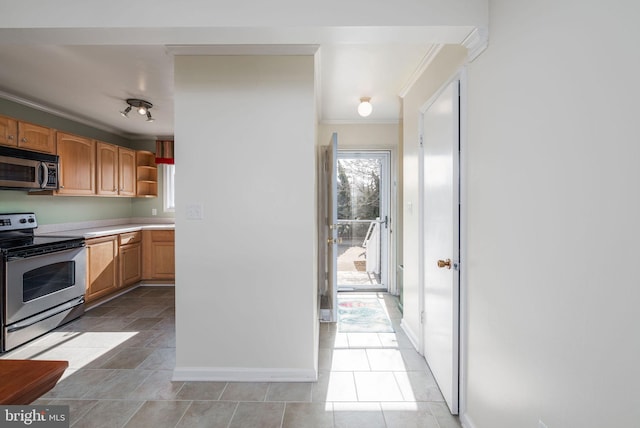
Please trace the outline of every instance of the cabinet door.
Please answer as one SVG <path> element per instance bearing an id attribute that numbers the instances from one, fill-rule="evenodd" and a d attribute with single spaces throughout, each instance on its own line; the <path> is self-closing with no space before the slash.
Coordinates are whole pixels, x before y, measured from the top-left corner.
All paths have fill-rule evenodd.
<path id="1" fill-rule="evenodd" d="M 96 142 L 96 168 L 97 172 L 96 177 L 96 193 L 99 195 L 118 195 L 118 147 L 114 145 L 101 142 Z"/>
<path id="2" fill-rule="evenodd" d="M 117 264 L 118 245 L 117 236 L 116 235 L 92 239 L 86 241 L 88 263 L 86 300 L 90 301 L 108 294 L 116 290 L 119 283 Z"/>
<path id="3" fill-rule="evenodd" d="M 165 230 L 163 231 L 143 231 L 143 279 L 168 280 L 175 280 L 175 238 L 174 231 Z"/>
<path id="4" fill-rule="evenodd" d="M 118 174 L 119 182 L 119 194 L 122 196 L 136 196 L 136 153 L 134 150 L 122 147 L 118 147 L 118 160 L 119 168 Z"/>
<path id="5" fill-rule="evenodd" d="M 4 116 L 0 116 L 0 145 L 3 145 L 16 147 L 18 139 L 17 138 L 17 121 L 9 117 Z"/>
<path id="6" fill-rule="evenodd" d="M 120 280 L 121 286 L 128 286 L 136 283 L 140 281 L 142 277 L 142 247 L 138 242 L 137 244 L 121 246 L 119 251 L 120 267 Z"/>
<path id="7" fill-rule="evenodd" d="M 56 153 L 55 130 L 50 128 L 33 124 L 26 122 L 18 122 L 18 147 L 25 149 L 54 154 Z"/>
<path id="8" fill-rule="evenodd" d="M 95 142 L 89 139 L 69 134 L 57 132 L 57 151 L 60 158 L 59 173 L 59 180 L 60 186 L 57 194 L 80 195 L 95 195 Z"/>

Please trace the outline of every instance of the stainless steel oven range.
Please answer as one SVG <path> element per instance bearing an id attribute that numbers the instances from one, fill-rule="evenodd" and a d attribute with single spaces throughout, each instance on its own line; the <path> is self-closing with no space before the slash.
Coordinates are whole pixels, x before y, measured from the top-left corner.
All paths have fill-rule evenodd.
<path id="1" fill-rule="evenodd" d="M 0 214 L 0 325 L 2 329 L 0 339 L 0 352 L 8 351 L 82 315 L 84 311 L 84 300 L 86 281 L 86 258 L 84 238 L 75 236 L 36 236 L 34 232 L 37 227 L 37 221 L 34 213 Z"/>

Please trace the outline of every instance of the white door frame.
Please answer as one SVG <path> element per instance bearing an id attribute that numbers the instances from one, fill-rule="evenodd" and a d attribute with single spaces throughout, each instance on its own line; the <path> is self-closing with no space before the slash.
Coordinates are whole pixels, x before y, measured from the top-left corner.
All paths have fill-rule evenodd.
<path id="1" fill-rule="evenodd" d="M 459 80 L 460 84 L 459 119 L 460 130 L 459 135 L 460 144 L 459 163 L 459 195 L 461 207 L 459 217 L 460 227 L 459 231 L 460 247 L 460 273 L 459 280 L 460 284 L 459 297 L 460 302 L 459 313 L 459 393 L 458 414 L 463 415 L 466 409 L 467 344 L 468 331 L 467 280 L 466 252 L 467 246 L 467 231 L 466 226 L 467 222 L 466 203 L 467 199 L 466 186 L 467 102 L 467 75 L 466 68 L 462 67 L 451 78 L 444 82 L 440 88 L 419 110 L 419 155 L 419 232 L 420 236 L 419 245 L 419 308 L 421 319 L 418 351 L 423 355 L 425 354 L 424 343 L 424 328 L 423 317 L 425 296 L 424 289 L 425 278 L 424 273 L 424 256 L 425 252 L 424 243 L 425 220 L 424 215 L 424 149 L 422 144 L 423 134 L 423 115 L 439 96 L 452 82 Z"/>

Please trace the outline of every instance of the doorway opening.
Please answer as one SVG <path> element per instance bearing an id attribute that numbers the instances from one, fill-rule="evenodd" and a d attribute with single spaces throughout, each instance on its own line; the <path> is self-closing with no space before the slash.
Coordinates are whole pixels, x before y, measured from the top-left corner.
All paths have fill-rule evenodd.
<path id="1" fill-rule="evenodd" d="M 390 182 L 389 171 L 390 153 L 385 151 L 338 151 L 336 168 L 337 180 L 336 196 L 337 214 L 337 247 L 335 267 L 337 271 L 337 288 L 339 292 L 388 291 L 389 241 L 389 196 Z"/>

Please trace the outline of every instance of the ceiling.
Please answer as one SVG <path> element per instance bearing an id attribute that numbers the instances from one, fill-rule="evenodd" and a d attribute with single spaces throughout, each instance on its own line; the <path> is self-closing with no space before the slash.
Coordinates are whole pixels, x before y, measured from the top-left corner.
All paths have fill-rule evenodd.
<path id="1" fill-rule="evenodd" d="M 181 54 L 180 49 L 171 48 L 170 43 L 141 44 L 85 44 L 49 42 L 40 37 L 39 42 L 17 43 L 0 42 L 0 97 L 26 103 L 91 125 L 130 138 L 164 137 L 173 135 L 173 102 L 174 92 L 173 65 L 174 55 Z M 453 35 L 450 28 L 445 38 L 433 33 L 418 40 L 378 37 L 355 41 L 346 38 L 326 37 L 318 43 L 306 44 L 318 50 L 318 93 L 319 121 L 326 123 L 396 123 L 400 115 L 400 94 L 434 52 L 440 40 L 464 40 L 470 29 L 457 29 Z M 127 120 L 118 113 L 126 107 L 126 98 L 141 98 L 154 104 L 151 110 L 155 121 L 150 123 L 132 113 Z M 370 96 L 374 111 L 367 119 L 358 117 L 356 110 L 359 97 Z M 301 38 L 300 42 L 309 42 L 309 38 Z M 262 45 L 254 45 L 259 53 Z"/>

